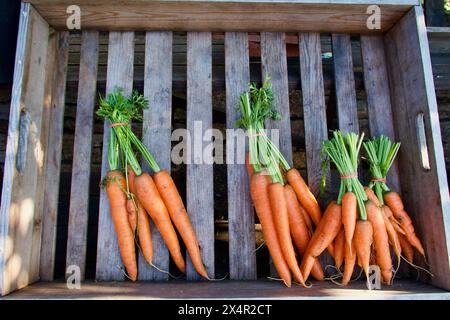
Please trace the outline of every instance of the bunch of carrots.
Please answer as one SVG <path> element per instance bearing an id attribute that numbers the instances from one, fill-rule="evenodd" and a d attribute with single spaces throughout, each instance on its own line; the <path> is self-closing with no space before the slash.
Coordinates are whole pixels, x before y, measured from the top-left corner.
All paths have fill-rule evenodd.
<path id="1" fill-rule="evenodd" d="M 133 282 L 137 279 L 136 242 L 141 250 L 147 263 L 159 270 L 152 262 L 153 254 L 152 236 L 149 223 L 151 218 L 161 234 L 173 259 L 175 264 L 180 271 L 185 273 L 185 261 L 181 251 L 176 229 L 181 237 L 195 269 L 202 277 L 209 279 L 207 272 L 202 261 L 198 241 L 187 212 L 176 186 L 169 173 L 161 169 L 150 152 L 131 129 L 130 122 L 134 120 L 142 120 L 142 110 L 148 107 L 148 101 L 141 95 L 134 91 L 127 99 L 119 89 L 104 98 L 100 98 L 100 106 L 96 114 L 110 122 L 109 131 L 108 160 L 109 170 L 102 183 L 106 190 L 110 205 L 112 218 L 117 236 L 122 260 L 128 276 Z M 143 171 L 137 159 L 138 153 L 148 164 L 154 175 Z"/>
<path id="2" fill-rule="evenodd" d="M 391 284 L 395 273 L 390 252 L 391 245 L 399 265 L 402 251 L 412 265 L 413 247 L 425 258 L 423 246 L 415 233 L 411 220 L 405 210 L 400 196 L 389 189 L 386 183 L 386 177 L 400 146 L 383 136 L 363 143 L 364 136 L 353 133 L 344 134 L 334 130 L 332 139 L 323 142 L 323 153 L 329 162 L 335 165 L 341 176 L 340 190 L 337 200 L 329 203 L 323 215 L 316 199 L 309 189 L 298 170 L 290 166 L 280 151 L 268 137 L 265 130 L 265 121 L 269 119 L 278 120 L 280 116 L 273 107 L 273 93 L 268 77 L 261 88 L 251 83 L 248 92 L 244 92 L 240 97 L 239 106 L 241 117 L 237 122 L 237 126 L 247 129 L 249 140 L 249 150 L 247 156 L 247 168 L 250 181 L 250 192 L 255 211 L 259 219 L 266 245 L 278 274 L 287 287 L 291 286 L 293 274 L 294 280 L 304 286 L 310 275 L 317 280 L 324 280 L 324 273 L 318 258 L 326 249 L 334 259 L 338 274 L 329 279 L 342 278 L 342 284 L 347 285 L 350 281 L 356 266 L 360 266 L 368 279 L 369 265 L 376 264 L 380 267 L 383 283 Z M 358 177 L 359 154 L 363 146 L 367 153 L 372 179 L 368 187 L 364 188 Z"/>
<path id="3" fill-rule="evenodd" d="M 403 204 L 399 195 L 388 188 L 386 184 L 386 177 L 399 149 L 400 144 L 394 144 L 387 138 L 383 136 L 363 143 L 363 136 L 352 133 L 344 134 L 339 131 L 334 131 L 332 139 L 323 142 L 323 152 L 336 167 L 341 176 L 340 190 L 337 201 L 332 201 L 328 206 L 321 221 L 310 242 L 301 269 L 306 278 L 309 274 L 311 260 L 321 254 L 325 247 L 334 242 L 334 259 L 336 267 L 342 277 L 342 284 L 347 285 L 351 279 L 356 263 L 363 269 L 367 278 L 369 265 L 374 264 L 378 265 L 381 271 L 382 281 L 387 284 L 391 284 L 395 274 L 390 249 L 391 245 L 396 257 L 399 266 L 402 250 L 405 254 L 407 261 L 412 264 L 412 247 L 416 248 L 421 255 L 426 256 L 423 247 L 415 232 L 410 218 L 404 210 Z M 358 167 L 359 153 L 362 146 L 365 148 L 372 178 L 368 187 L 364 188 L 358 178 Z M 343 264 L 344 270 L 340 273 Z"/>
<path id="4" fill-rule="evenodd" d="M 257 216 L 260 222 L 265 242 L 277 271 L 286 286 L 290 287 L 292 282 L 292 275 L 297 283 L 306 286 L 304 276 L 301 270 L 296 256 L 295 247 L 301 256 L 305 255 L 314 225 L 318 226 L 322 216 L 319 204 L 298 171 L 290 166 L 279 150 L 268 137 L 265 132 L 265 119 L 279 119 L 279 115 L 273 107 L 273 93 L 268 77 L 262 87 L 258 88 L 251 83 L 249 92 L 244 92 L 240 97 L 239 107 L 241 112 L 241 116 L 236 125 L 247 129 L 249 140 L 249 151 L 247 155 L 247 166 L 250 179 L 250 192 Z M 318 260 L 313 257 L 311 265 L 311 273 L 316 280 L 324 280 L 324 273 Z"/>

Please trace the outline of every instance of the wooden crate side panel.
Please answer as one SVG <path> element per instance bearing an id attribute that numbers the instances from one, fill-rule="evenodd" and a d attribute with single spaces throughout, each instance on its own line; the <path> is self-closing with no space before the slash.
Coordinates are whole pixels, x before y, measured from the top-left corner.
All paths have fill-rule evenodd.
<path id="1" fill-rule="evenodd" d="M 56 228 L 58 209 L 59 185 L 63 131 L 63 126 L 65 103 L 65 90 L 68 59 L 68 32 L 60 32 L 56 38 L 55 59 L 50 63 L 54 64 L 52 89 L 51 106 L 47 125 L 48 129 L 47 146 L 48 144 L 45 166 L 43 209 L 42 244 L 40 248 L 40 266 L 42 279 L 50 280 L 53 278 L 54 258 L 56 242 Z"/>
<path id="2" fill-rule="evenodd" d="M 70 200 L 69 211 L 68 234 L 66 257 L 66 269 L 70 266 L 76 266 L 80 268 L 80 272 L 81 280 L 84 280 L 85 274 L 89 205 L 89 201 L 92 137 L 95 101 L 97 96 L 96 88 L 97 74 L 99 31 L 83 31 L 82 38 L 79 77 L 79 85 L 77 103 L 76 125 L 75 130 Z"/>
<path id="3" fill-rule="evenodd" d="M 150 108 L 144 111 L 143 138 L 143 142 L 147 146 L 154 156 L 161 169 L 170 172 L 171 162 L 170 156 L 171 150 L 172 84 L 172 42 L 173 36 L 171 32 L 147 32 L 146 37 L 144 92 L 145 96 L 149 101 Z M 164 270 L 169 270 L 169 253 L 162 237 L 155 225 L 151 220 L 151 228 L 154 254 L 153 255 L 153 263 L 160 268 Z M 149 266 L 146 262 L 141 252 L 139 258 L 139 279 L 148 280 L 168 280 L 168 275 L 157 270 Z M 143 167 L 147 170 L 148 166 L 144 163 Z"/>
<path id="4" fill-rule="evenodd" d="M 402 143 L 399 155 L 399 164 L 402 171 L 401 179 L 404 202 L 416 228 L 416 232 L 423 242 L 431 270 L 434 275 L 430 280 L 432 284 L 450 290 L 449 248 L 450 242 L 450 202 L 436 100 L 434 89 L 428 43 L 423 14 L 421 7 L 414 7 L 385 37 L 385 43 L 392 96 L 394 117 L 398 136 Z M 423 168 L 421 157 L 427 150 L 430 170 Z M 423 119 L 424 131 L 420 130 L 420 117 L 422 113 Z M 420 137 L 425 138 L 419 146 Z"/>
<path id="5" fill-rule="evenodd" d="M 203 155 L 205 149 L 196 147 L 197 143 L 193 143 L 194 138 L 202 137 L 203 144 L 211 143 L 213 137 L 205 136 L 205 132 L 212 127 L 212 82 L 211 33 L 205 32 L 188 32 L 187 37 L 187 128 L 190 134 L 190 148 L 187 159 L 191 162 L 187 165 L 187 209 L 190 215 L 193 227 L 197 235 L 201 251 L 201 255 L 208 274 L 212 278 L 214 278 L 214 210 L 213 175 L 213 165 L 205 163 Z M 188 280 L 199 280 L 200 276 L 196 273 L 188 255 L 186 275 Z"/>
<path id="6" fill-rule="evenodd" d="M 366 91 L 370 134 L 372 136 L 378 136 L 382 134 L 390 138 L 391 140 L 396 141 L 396 137 L 394 129 L 394 124 L 389 86 L 388 72 L 384 45 L 382 36 L 361 36 L 361 46 L 364 72 L 365 93 Z M 398 160 L 395 160 L 389 172 L 387 177 L 389 184 L 393 190 L 400 192 L 400 186 Z"/>
<path id="7" fill-rule="evenodd" d="M 249 191 L 249 179 L 245 165 L 238 161 L 243 158 L 239 151 L 243 149 L 238 137 L 232 141 L 227 139 L 227 173 L 229 240 L 229 255 L 230 279 L 241 280 L 252 280 L 256 279 L 255 224 L 254 214 Z M 237 109 L 240 94 L 248 90 L 248 84 L 250 80 L 249 61 L 249 46 L 247 33 L 226 32 L 225 37 L 226 99 L 226 121 L 228 129 L 235 128 L 236 120 L 240 117 L 240 113 Z"/>
<path id="8" fill-rule="evenodd" d="M 111 217 L 109 203 L 106 192 L 103 188 L 100 193 L 97 254 L 96 279 L 104 281 L 111 280 L 124 280 L 124 275 L 122 270 L 123 266 L 120 255 L 117 237 Z M 111 32 L 109 35 L 108 58 L 106 94 L 110 93 L 118 88 L 122 88 L 125 96 L 130 95 L 132 91 L 133 79 L 134 39 L 134 32 Z M 103 139 L 102 164 L 101 177 L 105 177 L 109 169 L 107 158 L 107 149 L 110 133 L 109 123 L 105 120 Z"/>
<path id="9" fill-rule="evenodd" d="M 389 2 L 372 1 L 337 3 L 333 1 L 315 2 L 286 1 L 282 3 L 275 3 L 267 1 L 214 1 L 213 5 L 210 1 L 133 1 L 126 2 L 122 1 L 97 3 L 82 1 L 82 28 L 113 31 L 145 31 L 149 30 L 160 31 L 170 30 L 175 31 L 198 31 L 221 32 L 229 31 L 256 32 L 264 31 L 277 32 L 297 32 L 301 30 L 305 32 L 373 33 L 381 33 L 390 29 L 396 21 L 402 17 L 414 4 L 399 1 L 395 3 Z M 67 7 L 75 3 L 68 0 L 63 3 L 47 2 L 43 3 L 34 2 L 39 11 L 51 25 L 57 29 L 66 29 Z M 381 10 L 381 29 L 367 29 L 368 7 L 371 3 L 379 6 Z"/>
<path id="10" fill-rule="evenodd" d="M 6 153 L 0 214 L 0 290 L 2 295 L 23 287 L 38 279 L 31 277 L 31 243 L 33 239 L 34 221 L 36 206 L 38 172 L 43 169 L 44 163 L 41 136 L 41 126 L 44 103 L 46 72 L 46 63 L 49 35 L 49 26 L 35 10 L 29 4 L 21 4 L 20 19 L 16 53 L 16 59 Z"/>

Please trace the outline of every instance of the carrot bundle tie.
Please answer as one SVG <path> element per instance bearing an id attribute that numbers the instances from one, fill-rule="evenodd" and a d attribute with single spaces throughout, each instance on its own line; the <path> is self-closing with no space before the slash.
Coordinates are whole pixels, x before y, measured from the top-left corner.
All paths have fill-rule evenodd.
<path id="1" fill-rule="evenodd" d="M 109 128 L 117 127 L 121 126 L 125 126 L 128 125 L 128 122 L 120 122 L 118 123 L 111 123 L 109 126 Z"/>
<path id="2" fill-rule="evenodd" d="M 263 131 L 260 132 L 249 134 L 248 135 L 249 138 L 255 138 L 261 136 L 266 136 L 265 132 Z"/>
<path id="3" fill-rule="evenodd" d="M 370 181 L 375 183 L 378 182 L 385 183 L 386 185 L 387 179 L 385 178 L 381 178 L 373 177 Z"/>
<path id="4" fill-rule="evenodd" d="M 358 176 L 357 172 L 355 172 L 345 175 L 341 175 L 340 178 L 341 180 L 356 179 L 358 178 Z"/>

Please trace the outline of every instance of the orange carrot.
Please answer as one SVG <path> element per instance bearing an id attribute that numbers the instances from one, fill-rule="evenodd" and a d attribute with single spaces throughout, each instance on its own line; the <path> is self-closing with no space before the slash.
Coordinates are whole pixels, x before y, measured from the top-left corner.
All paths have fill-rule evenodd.
<path id="1" fill-rule="evenodd" d="M 287 180 L 294 190 L 300 203 L 310 216 L 312 220 L 316 227 L 319 225 L 322 215 L 319 204 L 314 196 L 311 192 L 298 170 L 292 167 L 287 173 Z"/>
<path id="2" fill-rule="evenodd" d="M 381 204 L 378 198 L 375 194 L 375 193 L 372 189 L 368 187 L 364 187 L 365 192 L 367 196 L 368 200 L 372 201 L 375 205 L 380 206 L 381 206 Z"/>
<path id="3" fill-rule="evenodd" d="M 165 205 L 151 176 L 146 172 L 135 178 L 134 181 L 136 189 L 136 194 L 139 201 L 151 217 L 160 232 L 175 263 L 179 270 L 185 273 L 186 268 L 184 259 L 181 253 L 180 247 L 177 235 L 170 219 L 169 213 Z"/>
<path id="4" fill-rule="evenodd" d="M 263 234 L 265 241 L 275 267 L 279 275 L 284 282 L 286 286 L 291 287 L 291 274 L 288 266 L 284 258 L 277 235 L 274 223 L 268 191 L 269 185 L 271 184 L 269 176 L 263 173 L 254 173 L 250 180 L 250 190 L 251 196 L 255 209 L 257 215 L 260 221 Z"/>
<path id="5" fill-rule="evenodd" d="M 123 263 L 129 278 L 134 282 L 137 278 L 137 266 L 135 248 L 134 235 L 128 220 L 128 215 L 126 205 L 127 199 L 125 191 L 126 191 L 126 181 L 121 171 L 111 171 L 107 173 L 106 184 L 106 192 L 109 200 L 112 218 L 117 236 L 120 251 Z"/>
<path id="6" fill-rule="evenodd" d="M 292 272 L 297 282 L 305 286 L 305 283 L 295 256 L 295 253 L 290 234 L 289 225 L 289 219 L 284 189 L 283 185 L 279 183 L 272 183 L 269 187 L 269 196 L 272 215 L 277 235 L 284 258 L 289 268 Z"/>
<path id="7" fill-rule="evenodd" d="M 314 264 L 315 260 L 329 245 L 336 237 L 342 225 L 341 206 L 334 201 L 332 201 L 328 206 L 318 226 L 309 243 L 305 254 L 302 261 L 301 268 L 304 279 L 307 279 Z"/>
<path id="8" fill-rule="evenodd" d="M 128 167 L 128 183 L 130 191 L 133 194 L 134 198 L 132 201 L 133 203 L 133 208 L 137 207 L 137 211 L 138 223 L 137 221 L 138 233 L 139 245 L 143 255 L 147 263 L 152 264 L 153 252 L 153 246 L 151 230 L 150 225 L 150 220 L 149 216 L 145 210 L 142 205 L 138 200 L 135 195 L 136 194 L 135 181 L 134 182 L 136 175 L 129 165 Z"/>
<path id="9" fill-rule="evenodd" d="M 398 236 L 402 252 L 405 258 L 409 263 L 413 263 L 414 253 L 412 245 L 410 243 L 407 239 L 403 234 L 398 234 Z"/>
<path id="10" fill-rule="evenodd" d="M 132 198 L 128 198 L 127 201 L 126 205 L 128 216 L 128 220 L 133 232 L 133 234 L 135 234 L 137 226 L 137 219 L 138 219 L 136 207 L 134 202 Z"/>
<path id="11" fill-rule="evenodd" d="M 250 178 L 253 175 L 254 171 L 253 165 L 251 164 L 250 163 L 250 155 L 247 151 L 246 156 L 246 161 L 245 159 L 248 175 Z"/>
<path id="12" fill-rule="evenodd" d="M 153 252 L 153 248 L 152 235 L 150 225 L 150 220 L 149 216 L 139 201 L 137 201 L 138 211 L 138 235 L 140 248 L 145 259 L 147 263 L 152 264 Z"/>
<path id="13" fill-rule="evenodd" d="M 395 254 L 397 258 L 398 263 L 400 263 L 401 247 L 399 240 L 398 235 L 396 231 L 388 217 L 387 214 L 385 214 L 387 206 L 382 206 L 381 208 L 383 213 L 384 223 L 385 221 L 386 230 L 388 234 L 389 240 L 393 248 Z"/>
<path id="14" fill-rule="evenodd" d="M 386 205 L 384 205 L 383 208 L 383 213 L 389 220 L 396 231 L 398 233 L 405 235 L 405 231 L 401 228 L 400 224 L 396 219 L 393 214 L 391 209 Z"/>
<path id="15" fill-rule="evenodd" d="M 292 239 L 297 249 L 301 256 L 305 254 L 310 238 L 309 229 L 308 231 L 307 225 L 304 220 L 304 217 L 301 212 L 303 210 L 300 205 L 294 191 L 290 185 L 286 184 L 284 188 L 288 212 L 289 220 L 289 227 Z M 317 258 L 311 271 L 311 274 L 315 279 L 320 281 L 324 279 L 324 273 L 322 268 Z"/>
<path id="16" fill-rule="evenodd" d="M 404 209 L 403 203 L 399 194 L 395 192 L 391 191 L 384 195 L 384 199 L 386 203 L 390 208 L 394 216 L 399 222 L 402 228 L 405 232 L 406 237 L 413 247 L 417 249 L 422 256 L 425 256 L 425 252 L 420 240 L 415 233 L 415 231 L 411 220 L 407 213 Z"/>
<path id="17" fill-rule="evenodd" d="M 365 203 L 368 221 L 372 224 L 373 232 L 375 255 L 376 264 L 380 267 L 383 281 L 388 284 L 390 284 L 392 277 L 392 261 L 389 246 L 389 239 L 383 215 L 381 208 L 371 201 L 370 200 Z"/>
<path id="18" fill-rule="evenodd" d="M 137 212 L 137 207 L 134 200 L 132 198 L 128 198 L 126 206 L 127 206 L 128 218 L 130 225 L 132 228 L 134 234 L 135 234 L 137 226 L 138 215 Z M 131 193 L 135 193 L 131 190 L 135 190 L 136 189 L 132 189 L 131 184 L 134 188 L 134 181 L 135 175 L 133 170 L 132 170 L 130 165 L 128 165 L 128 184 Z M 131 175 L 130 173 L 131 170 Z"/>
<path id="19" fill-rule="evenodd" d="M 341 228 L 335 240 L 334 245 L 335 250 L 334 254 L 335 266 L 339 271 L 341 267 L 344 259 L 345 251 L 345 242 L 346 244 L 344 228 Z"/>
<path id="20" fill-rule="evenodd" d="M 355 265 L 356 260 L 356 256 L 355 241 L 354 238 L 351 244 L 351 248 L 347 243 L 344 243 L 345 247 L 344 269 L 344 272 L 342 282 L 343 285 L 347 285 L 349 282 L 353 273 Z"/>
<path id="21" fill-rule="evenodd" d="M 357 255 L 358 265 L 362 267 L 367 277 L 369 276 L 368 273 L 369 264 L 370 260 L 371 246 L 373 242 L 373 231 L 372 226 L 370 222 L 366 220 L 358 220 L 356 224 L 354 236 L 354 242 Z"/>
<path id="22" fill-rule="evenodd" d="M 353 192 L 346 192 L 342 198 L 342 222 L 344 227 L 345 233 L 345 242 L 351 247 L 350 245 L 352 241 L 356 223 L 357 217 L 357 198 Z"/>
<path id="23" fill-rule="evenodd" d="M 170 215 L 171 219 L 182 238 L 190 257 L 195 270 L 204 278 L 209 279 L 208 275 L 201 258 L 200 250 L 196 234 L 191 224 L 189 217 L 177 188 L 171 176 L 166 171 L 162 170 L 154 174 L 153 178 L 157 188 Z"/>

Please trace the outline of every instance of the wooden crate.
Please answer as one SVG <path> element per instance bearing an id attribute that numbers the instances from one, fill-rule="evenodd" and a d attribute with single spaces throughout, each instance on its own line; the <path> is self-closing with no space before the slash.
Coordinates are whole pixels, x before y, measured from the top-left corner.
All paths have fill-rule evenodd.
<path id="1" fill-rule="evenodd" d="M 426 31 L 422 9 L 417 0 L 337 0 L 296 0 L 286 1 L 250 0 L 228 1 L 118 0 L 93 2 L 86 0 L 28 0 L 22 3 L 0 213 L 0 285 L 2 296 L 23 288 L 9 297 L 96 297 L 109 296 L 178 297 L 172 292 L 179 292 L 179 297 L 264 297 L 317 298 L 336 297 L 449 298 L 449 294 L 439 289 L 450 290 L 449 250 L 450 238 L 450 202 Z M 268 123 L 271 128 L 282 128 L 279 145 L 291 164 L 292 154 L 286 49 L 286 32 L 295 32 L 299 43 L 302 98 L 303 102 L 307 176 L 312 191 L 317 194 L 321 174 L 320 141 L 327 138 L 327 112 L 324 97 L 320 33 L 331 33 L 332 37 L 339 129 L 359 131 L 350 34 L 360 35 L 364 78 L 371 135 L 384 134 L 403 143 L 398 159 L 389 176 L 390 184 L 402 193 L 419 235 L 424 243 L 433 277 L 414 281 L 400 281 L 385 291 L 360 295 L 361 282 L 342 290 L 329 283 L 316 284 L 312 290 L 283 288 L 280 284 L 266 281 L 209 283 L 168 282 L 164 284 L 115 282 L 125 280 L 119 268 L 121 261 L 105 192 L 100 194 L 96 279 L 103 283 L 86 282 L 81 291 L 66 290 L 62 282 L 35 282 L 53 280 L 55 241 L 68 55 L 67 6 L 75 4 L 80 5 L 82 32 L 66 265 L 79 265 L 83 279 L 86 260 L 86 245 L 93 114 L 96 96 L 99 31 L 109 31 L 106 83 L 106 93 L 120 85 L 127 94 L 133 89 L 134 31 L 145 31 L 144 95 L 150 100 L 152 114 L 144 111 L 143 140 L 155 155 L 162 168 L 170 170 L 172 73 L 172 31 L 187 31 L 187 128 L 193 131 L 194 121 L 203 121 L 204 130 L 212 124 L 212 87 L 211 46 L 212 32 L 225 32 L 225 71 L 227 127 L 232 128 L 237 115 L 236 101 L 250 79 L 248 32 L 258 32 L 260 36 L 262 73 L 271 74 L 277 108 L 282 114 L 281 121 Z M 250 201 L 245 165 L 228 165 L 229 270 L 231 280 L 256 280 L 254 216 Z M 214 200 L 212 192 L 203 192 L 214 188 L 212 165 L 187 165 L 187 207 L 198 235 L 204 261 L 209 273 L 214 276 Z M 154 228 L 155 264 L 167 270 L 170 257 L 158 232 Z M 381 29 L 370 30 L 366 26 L 368 5 L 378 5 L 381 10 Z M 166 275 L 139 264 L 139 280 L 168 280 Z M 188 259 L 187 280 L 200 279 Z M 107 171 L 106 148 L 103 144 L 102 176 Z M 104 130 L 104 141 L 108 140 L 108 130 Z"/>

